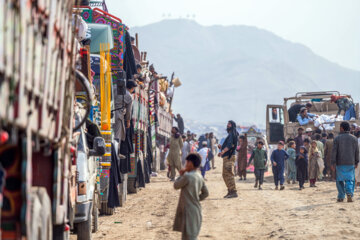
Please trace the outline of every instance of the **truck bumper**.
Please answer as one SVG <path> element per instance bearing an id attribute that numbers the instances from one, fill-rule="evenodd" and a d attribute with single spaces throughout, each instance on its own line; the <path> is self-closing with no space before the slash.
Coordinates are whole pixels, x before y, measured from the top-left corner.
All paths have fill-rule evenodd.
<path id="1" fill-rule="evenodd" d="M 92 201 L 87 201 L 89 202 L 79 203 L 76 204 L 75 213 L 74 223 L 78 223 L 87 221 L 89 217 L 89 214 L 91 214 L 90 210 L 92 205 Z"/>

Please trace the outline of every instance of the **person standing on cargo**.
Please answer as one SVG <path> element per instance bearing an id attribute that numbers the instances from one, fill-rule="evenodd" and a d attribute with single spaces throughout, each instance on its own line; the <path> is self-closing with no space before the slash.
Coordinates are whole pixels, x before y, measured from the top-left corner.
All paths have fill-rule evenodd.
<path id="1" fill-rule="evenodd" d="M 168 162 L 170 167 L 170 180 L 174 182 L 176 174 L 176 168 L 179 172 L 181 168 L 181 162 L 180 158 L 181 154 L 181 151 L 183 147 L 183 142 L 181 136 L 177 127 L 173 127 L 171 131 L 172 135 L 170 139 L 169 148 L 169 153 L 167 159 Z"/>
<path id="2" fill-rule="evenodd" d="M 130 128 L 130 125 L 132 110 L 133 99 L 132 94 L 137 86 L 136 82 L 129 80 L 131 81 L 127 81 L 126 88 L 126 94 L 124 95 L 115 95 L 115 120 L 114 129 L 115 139 L 119 141 L 119 150 L 120 148 L 121 141 L 124 141 L 126 136 L 126 128 Z"/>
<path id="3" fill-rule="evenodd" d="M 224 198 L 234 198 L 238 197 L 235 182 L 233 169 L 234 169 L 235 158 L 238 134 L 236 130 L 236 125 L 234 121 L 229 121 L 227 125 L 227 129 L 228 135 L 222 145 L 218 145 L 221 150 L 221 151 L 218 155 L 218 156 L 223 158 L 223 168 L 222 175 L 225 183 L 227 187 L 228 191 L 227 195 L 224 196 Z"/>
<path id="4" fill-rule="evenodd" d="M 337 118 L 339 114 L 340 115 L 342 111 L 344 111 L 344 115 L 343 120 L 348 121 L 353 118 L 357 119 L 356 118 L 356 114 L 354 106 L 353 100 L 346 96 L 340 96 L 332 95 L 331 98 L 331 102 L 332 102 L 336 103 L 338 107 L 338 111 L 335 118 Z"/>

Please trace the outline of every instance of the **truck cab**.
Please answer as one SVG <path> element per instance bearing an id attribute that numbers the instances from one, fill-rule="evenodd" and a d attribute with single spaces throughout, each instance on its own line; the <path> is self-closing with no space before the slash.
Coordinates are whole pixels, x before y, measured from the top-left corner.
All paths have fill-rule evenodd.
<path id="1" fill-rule="evenodd" d="M 96 232 L 98 225 L 97 221 L 98 215 L 98 204 L 99 202 L 97 184 L 97 165 L 98 159 L 96 158 L 103 156 L 105 152 L 105 142 L 100 134 L 100 130 L 96 131 L 97 126 L 87 119 L 87 123 L 82 125 L 75 133 L 76 151 L 77 186 L 77 190 L 75 206 L 75 212 L 73 224 L 78 236 L 78 239 L 91 239 L 91 232 Z M 76 111 L 75 116 L 75 121 L 77 125 L 81 118 L 82 119 L 83 112 L 80 108 L 80 111 Z"/>
<path id="2" fill-rule="evenodd" d="M 266 112 L 266 123 L 267 139 L 269 144 L 275 144 L 279 141 L 284 141 L 288 139 L 296 137 L 298 128 L 303 127 L 304 129 L 309 128 L 313 130 L 319 128 L 327 132 L 331 132 L 337 135 L 340 131 L 340 124 L 342 120 L 334 118 L 338 111 L 337 103 L 331 102 L 331 95 L 342 96 L 346 96 L 352 99 L 350 95 L 341 94 L 337 91 L 323 91 L 321 92 L 299 92 L 293 97 L 284 98 L 284 101 L 282 105 L 267 105 Z M 325 122 L 314 121 L 302 126 L 297 121 L 293 122 L 289 120 L 289 108 L 297 104 L 304 105 L 309 102 L 313 103 L 309 112 L 318 116 L 326 115 L 327 116 L 332 117 L 333 121 Z M 360 124 L 359 115 L 359 103 L 354 103 L 354 107 L 356 115 L 356 118 L 347 122 L 352 123 Z"/>

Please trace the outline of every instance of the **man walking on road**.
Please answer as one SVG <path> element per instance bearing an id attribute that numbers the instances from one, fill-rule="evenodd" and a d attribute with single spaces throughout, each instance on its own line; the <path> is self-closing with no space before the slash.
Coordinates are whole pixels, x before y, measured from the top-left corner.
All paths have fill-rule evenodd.
<path id="1" fill-rule="evenodd" d="M 340 126 L 340 133 L 335 139 L 333 144 L 332 157 L 332 167 L 334 170 L 334 165 L 336 165 L 336 184 L 338 192 L 337 202 L 343 202 L 346 194 L 347 198 L 347 202 L 353 202 L 353 197 L 355 185 L 355 170 L 358 166 L 359 160 L 359 149 L 358 142 L 356 137 L 350 134 L 350 126 L 348 122 L 342 122 Z"/>
<path id="2" fill-rule="evenodd" d="M 237 143 L 238 134 L 236 130 L 236 125 L 234 121 L 229 121 L 227 125 L 227 129 L 228 135 L 225 140 L 223 144 L 218 147 L 222 150 L 221 151 L 218 155 L 218 156 L 223 158 L 223 170 L 222 175 L 225 183 L 228 189 L 228 194 L 223 198 L 234 198 L 238 197 L 235 182 L 233 169 L 234 169 L 236 147 Z"/>
<path id="3" fill-rule="evenodd" d="M 167 158 L 170 168 L 171 171 L 170 176 L 171 181 L 175 181 L 176 172 L 176 168 L 179 172 L 180 171 L 181 167 L 181 158 L 180 160 L 181 155 L 181 151 L 183 147 L 183 142 L 180 134 L 178 128 L 174 127 L 173 127 L 171 132 L 172 134 L 169 145 L 169 153 Z"/>
<path id="4" fill-rule="evenodd" d="M 238 153 L 237 156 L 238 172 L 239 180 L 246 180 L 246 174 L 247 162 L 248 146 L 247 135 L 245 132 L 245 135 L 239 137 L 239 145 L 237 148 Z"/>
<path id="5" fill-rule="evenodd" d="M 212 169 L 213 169 L 217 168 L 215 166 L 215 154 L 216 156 L 215 151 L 216 140 L 212 131 L 209 135 L 210 143 L 210 150 L 212 154 L 210 161 L 211 161 Z"/>

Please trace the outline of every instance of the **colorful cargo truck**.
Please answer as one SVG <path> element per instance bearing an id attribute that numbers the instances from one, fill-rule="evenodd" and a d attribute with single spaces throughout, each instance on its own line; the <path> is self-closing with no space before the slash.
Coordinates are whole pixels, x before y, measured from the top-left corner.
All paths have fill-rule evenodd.
<path id="1" fill-rule="evenodd" d="M 94 116 L 100 116 L 98 123 L 101 128 L 101 133 L 106 143 L 106 152 L 104 156 L 100 158 L 98 165 L 98 185 L 100 204 L 100 213 L 109 215 L 113 214 L 114 209 L 108 207 L 108 202 L 109 182 L 111 163 L 111 145 L 114 140 L 114 134 L 112 128 L 115 120 L 111 117 L 111 113 L 114 109 L 113 99 L 116 92 L 114 87 L 120 82 L 124 81 L 123 64 L 124 47 L 123 40 L 124 32 L 126 27 L 120 19 L 98 8 L 91 8 L 87 6 L 81 6 L 74 9 L 74 12 L 78 13 L 88 24 L 92 32 L 96 27 L 99 31 L 95 34 L 92 34 L 91 45 L 90 49 L 91 55 L 91 68 L 95 73 L 93 84 L 98 91 L 96 94 L 99 104 L 93 106 Z M 126 185 L 127 177 L 125 173 L 122 177 L 124 179 L 123 183 L 118 186 L 120 194 L 119 195 L 121 206 L 125 200 L 126 194 Z M 108 49 L 100 49 L 101 44 L 109 44 L 104 46 L 108 46 Z M 100 52 L 105 52 L 102 57 Z M 107 83 L 104 85 L 100 84 Z"/>
<path id="2" fill-rule="evenodd" d="M 0 152 L 1 176 L 5 176 L 2 192 L 3 197 L 1 215 L 1 239 L 67 239 L 69 235 L 68 217 L 69 193 L 69 182 L 73 181 L 70 169 L 70 142 L 72 138 L 72 129 L 80 126 L 74 126 L 73 115 L 75 71 L 74 65 L 76 54 L 71 21 L 73 1 L 68 0 L 36 1 L 24 0 L 18 1 L 2 0 L 0 4 L 0 34 L 1 38 L 0 53 L 0 130 L 1 135 Z"/>

